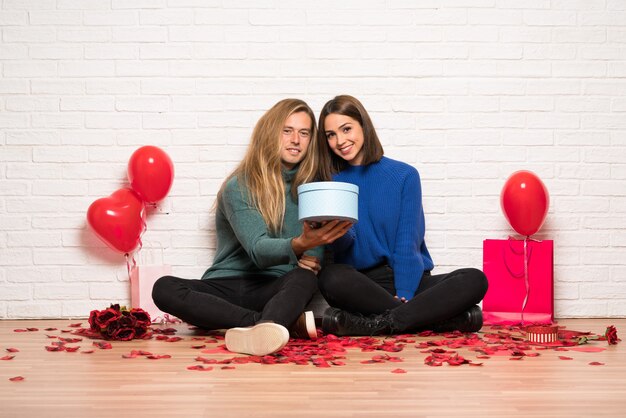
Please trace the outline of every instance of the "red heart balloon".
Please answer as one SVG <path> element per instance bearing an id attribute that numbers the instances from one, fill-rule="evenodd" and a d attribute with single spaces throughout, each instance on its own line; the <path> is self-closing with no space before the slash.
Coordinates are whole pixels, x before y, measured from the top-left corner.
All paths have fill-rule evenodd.
<path id="1" fill-rule="evenodd" d="M 153 203 L 163 199 L 168 193 L 172 185 L 174 174 L 174 169 L 173 164 L 169 156 L 161 149 L 155 146 L 143 146 L 135 151 L 131 156 L 128 165 L 128 178 L 132 187 L 145 202 Z"/>
<path id="2" fill-rule="evenodd" d="M 525 236 L 529 236 L 535 233 L 540 229 L 544 222 L 549 208 L 549 197 L 548 190 L 540 179 L 533 172 L 522 170 L 514 173 L 508 178 L 501 192 L 500 199 L 500 204 L 506 218 L 513 229 L 520 234 Z"/>
<path id="3" fill-rule="evenodd" d="M 122 253 L 129 253 L 139 245 L 140 237 L 145 225 L 145 204 L 133 190 L 128 188 L 123 188 L 115 192 L 108 197 L 98 199 L 89 206 L 87 213 L 87 221 L 98 237 L 110 247 Z"/>

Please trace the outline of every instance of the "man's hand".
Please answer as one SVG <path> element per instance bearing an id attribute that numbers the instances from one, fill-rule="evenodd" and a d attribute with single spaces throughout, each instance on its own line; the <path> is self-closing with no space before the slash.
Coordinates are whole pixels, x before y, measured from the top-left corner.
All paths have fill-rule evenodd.
<path id="1" fill-rule="evenodd" d="M 301 235 L 292 239 L 292 246 L 294 253 L 298 256 L 304 253 L 305 251 L 321 245 L 330 244 L 345 234 L 352 226 L 352 222 L 346 221 L 332 220 L 314 229 L 309 222 L 303 222 L 303 231 Z"/>
<path id="2" fill-rule="evenodd" d="M 298 266 L 311 271 L 317 275 L 321 269 L 320 260 L 316 257 L 304 254 L 298 259 Z"/>

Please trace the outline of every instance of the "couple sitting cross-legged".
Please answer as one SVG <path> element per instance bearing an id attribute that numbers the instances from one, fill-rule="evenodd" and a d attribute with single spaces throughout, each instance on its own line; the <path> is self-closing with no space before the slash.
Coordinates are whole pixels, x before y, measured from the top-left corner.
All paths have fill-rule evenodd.
<path id="1" fill-rule="evenodd" d="M 265 113 L 256 124 L 245 158 L 223 184 L 217 196 L 216 213 L 217 248 L 213 264 L 198 281 L 165 275 L 154 284 L 153 298 L 158 308 L 194 325 L 206 329 L 226 329 L 225 342 L 229 351 L 263 356 L 282 349 L 290 338 L 315 338 L 317 331 L 312 313 L 303 311 L 318 288 L 330 306 L 323 314 L 321 326 L 324 333 L 339 335 L 380 335 L 427 329 L 438 331 L 458 330 L 473 333 L 482 327 L 482 312 L 476 304 L 482 300 L 487 288 L 486 278 L 480 270 L 468 268 L 445 274 L 431 274 L 434 265 L 424 241 L 425 227 L 419 173 L 412 166 L 383 156 L 383 150 L 368 114 L 360 102 L 352 96 L 337 96 L 323 106 L 317 131 L 314 113 L 305 102 L 295 99 L 282 100 Z M 334 220 L 316 226 L 299 222 L 296 190 L 299 185 L 316 180 L 338 180 L 359 186 L 359 223 Z M 321 266 L 325 247 L 332 251 L 335 262 Z"/>

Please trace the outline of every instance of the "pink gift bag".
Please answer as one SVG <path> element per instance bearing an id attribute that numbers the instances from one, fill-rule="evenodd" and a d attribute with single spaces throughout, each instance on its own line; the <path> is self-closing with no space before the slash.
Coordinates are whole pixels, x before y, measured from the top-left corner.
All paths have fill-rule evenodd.
<path id="1" fill-rule="evenodd" d="M 524 240 L 492 240 L 488 239 L 483 241 L 483 270 L 488 279 L 489 287 L 482 303 L 484 324 L 549 324 L 553 322 L 554 314 L 553 291 L 553 240 L 534 241 L 530 239 L 526 240 L 526 250 L 524 250 Z"/>
<path id="2" fill-rule="evenodd" d="M 167 322 L 170 317 L 156 307 L 152 298 L 152 289 L 155 282 L 162 276 L 171 275 L 171 266 L 169 265 L 155 263 L 146 265 L 134 265 L 130 270 L 131 300 L 131 304 L 132 308 L 141 308 L 150 314 L 152 322 Z"/>

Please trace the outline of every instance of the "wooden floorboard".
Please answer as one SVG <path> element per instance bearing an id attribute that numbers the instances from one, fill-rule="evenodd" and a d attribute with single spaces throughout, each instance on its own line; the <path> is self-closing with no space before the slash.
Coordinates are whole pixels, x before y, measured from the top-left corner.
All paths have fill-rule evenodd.
<path id="1" fill-rule="evenodd" d="M 478 353 L 461 348 L 458 353 L 474 362 L 483 362 L 482 367 L 469 365 L 432 367 L 423 362 L 428 354 L 414 346 L 435 337 L 417 337 L 400 352 L 363 352 L 358 348 L 348 348 L 344 365 L 321 368 L 311 365 L 275 364 L 234 364 L 234 369 L 222 369 L 223 364 L 212 364 L 212 371 L 191 371 L 188 366 L 202 364 L 194 360 L 198 356 L 219 360 L 234 358 L 235 354 L 214 352 L 221 342 L 205 344 L 209 354 L 190 346 L 206 343 L 200 336 L 184 324 L 176 325 L 181 341 L 169 342 L 154 339 L 112 343 L 113 349 L 103 350 L 92 346 L 93 341 L 87 338 L 66 346 L 81 346 L 77 352 L 51 352 L 44 349 L 59 337 L 72 338 L 69 325 L 80 321 L 58 320 L 34 320 L 22 321 L 2 320 L 0 324 L 0 356 L 16 356 L 10 360 L 0 360 L 0 417 L 268 417 L 450 417 L 454 416 L 487 417 L 529 416 L 534 417 L 608 416 L 626 417 L 626 341 L 611 347 L 604 341 L 594 341 L 586 346 L 604 350 L 597 352 L 530 350 L 541 355 L 512 361 L 509 355 L 492 356 L 488 359 L 477 359 Z M 626 335 L 626 319 L 563 319 L 558 322 L 568 329 L 602 334 L 607 325 L 615 325 L 619 333 Z M 157 354 L 169 354 L 171 358 L 151 360 L 142 356 L 129 359 L 121 357 L 133 350 L 142 350 Z M 400 358 L 402 362 L 361 363 L 383 354 Z M 37 331 L 15 332 L 15 330 L 37 327 Z M 9 381 L 14 376 L 24 376 L 24 381 Z M 391 373 L 400 367 L 407 373 Z M 595 367 L 591 362 L 605 363 Z M 559 356 L 573 358 L 564 361 Z M 48 332 L 44 328 L 58 328 Z M 82 353 L 94 349 L 93 354 Z M 14 347 L 18 352 L 7 352 Z"/>

